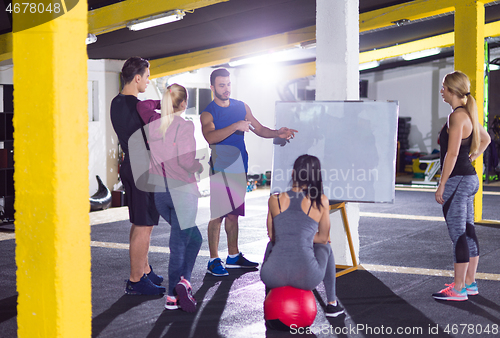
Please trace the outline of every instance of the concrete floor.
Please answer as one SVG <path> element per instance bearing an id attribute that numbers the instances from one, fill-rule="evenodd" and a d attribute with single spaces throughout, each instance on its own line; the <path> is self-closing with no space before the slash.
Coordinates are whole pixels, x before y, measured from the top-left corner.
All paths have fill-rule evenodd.
<path id="1" fill-rule="evenodd" d="M 478 280 L 480 295 L 471 296 L 468 302 L 448 302 L 436 301 L 430 296 L 452 281 L 451 275 L 453 267 L 450 242 L 439 204 L 435 203 L 433 191 L 404 189 L 396 191 L 395 204 L 362 204 L 359 229 L 361 269 L 337 278 L 337 296 L 346 310 L 346 315 L 333 319 L 325 317 L 323 310 L 325 294 L 321 284 L 316 290 L 318 313 L 307 337 L 383 337 L 405 333 L 410 337 L 492 337 L 500 335 L 500 266 L 500 225 L 476 225 L 477 232 L 481 247 Z M 208 255 L 206 234 L 208 215 L 208 198 L 201 198 L 198 217 L 204 241 L 193 272 L 192 283 L 198 306 L 196 314 L 189 314 L 180 310 L 172 311 L 164 310 L 164 299 L 160 297 L 126 296 L 123 291 L 128 274 L 128 239 L 129 225 L 126 208 L 117 208 L 92 214 L 92 257 L 93 337 L 286 337 L 300 332 L 281 332 L 266 329 L 263 316 L 264 286 L 257 271 L 230 270 L 230 276 L 218 278 L 205 274 Z M 0 337 L 16 337 L 15 241 L 12 228 L 0 226 Z M 269 190 L 257 190 L 247 195 L 247 216 L 240 220 L 240 250 L 250 259 L 261 262 L 267 239 L 265 223 Z M 150 260 L 156 272 L 166 275 L 168 266 L 168 248 L 169 226 L 163 221 L 153 232 Z M 483 219 L 500 220 L 500 188 L 488 188 L 483 198 Z M 222 232 L 220 247 L 222 258 L 226 253 L 226 238 Z"/>

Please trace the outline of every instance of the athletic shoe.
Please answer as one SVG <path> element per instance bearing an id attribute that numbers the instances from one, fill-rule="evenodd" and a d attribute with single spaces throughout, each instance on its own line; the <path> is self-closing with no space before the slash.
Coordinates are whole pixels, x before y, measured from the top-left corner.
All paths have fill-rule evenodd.
<path id="1" fill-rule="evenodd" d="M 467 292 L 468 295 L 478 295 L 478 288 L 477 283 L 475 280 L 473 283 L 469 284 L 465 284 L 465 285 Z"/>
<path id="2" fill-rule="evenodd" d="M 178 305 L 178 301 L 175 297 L 169 296 L 168 295 L 164 297 L 166 298 L 165 308 L 169 310 L 176 310 L 180 308 L 179 303 Z"/>
<path id="3" fill-rule="evenodd" d="M 465 287 L 467 291 L 467 295 L 477 295 L 478 293 L 478 289 L 477 282 L 474 282 L 470 284 L 465 284 Z M 445 284 L 446 286 L 450 286 L 454 287 L 454 282 L 450 284 Z"/>
<path id="4" fill-rule="evenodd" d="M 183 310 L 191 313 L 196 311 L 196 307 L 197 303 L 192 294 L 192 289 L 190 283 L 185 279 L 182 276 L 180 282 L 176 285 L 175 290 L 177 294 L 180 307 Z"/>
<path id="5" fill-rule="evenodd" d="M 150 269 L 151 269 L 150 273 L 147 274 L 148 278 L 156 285 L 160 286 L 162 283 L 164 279 L 163 276 L 159 275 L 156 274 L 153 270 L 152 266 L 150 264 Z"/>
<path id="6" fill-rule="evenodd" d="M 449 285 L 444 289 L 437 293 L 432 294 L 432 297 L 439 300 L 447 300 L 460 301 L 464 301 L 468 299 L 467 293 L 467 289 L 465 287 L 461 290 L 459 291 L 454 288 L 454 285 Z"/>
<path id="7" fill-rule="evenodd" d="M 166 290 L 165 287 L 158 286 L 153 283 L 149 279 L 145 273 L 138 282 L 131 282 L 129 279 L 126 284 L 125 293 L 131 295 L 159 295 L 164 294 Z"/>
<path id="8" fill-rule="evenodd" d="M 207 273 L 209 273 L 215 276 L 225 276 L 229 275 L 228 271 L 225 269 L 220 258 L 216 258 L 215 260 L 211 262 L 209 260 L 208 264 Z"/>
<path id="9" fill-rule="evenodd" d="M 331 304 L 327 304 L 325 311 L 325 315 L 328 317 L 336 317 L 343 313 L 344 313 L 344 308 L 340 305 L 338 301 L 337 301 L 335 305 Z"/>
<path id="10" fill-rule="evenodd" d="M 228 256 L 226 260 L 226 268 L 255 268 L 260 264 L 258 263 L 252 262 L 243 257 L 243 254 L 240 252 L 238 256 L 234 258 L 232 258 Z"/>

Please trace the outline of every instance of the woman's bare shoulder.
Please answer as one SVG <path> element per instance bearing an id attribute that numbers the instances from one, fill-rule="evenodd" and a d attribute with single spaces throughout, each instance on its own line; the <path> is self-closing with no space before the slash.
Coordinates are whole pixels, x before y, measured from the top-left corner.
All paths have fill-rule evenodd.
<path id="1" fill-rule="evenodd" d="M 329 206 L 329 201 L 328 197 L 324 194 L 323 193 L 322 198 L 321 200 L 323 205 L 327 207 Z"/>
<path id="2" fill-rule="evenodd" d="M 282 195 L 286 193 L 274 193 L 270 195 L 269 199 L 269 203 L 273 202 L 276 203 L 279 197 L 280 199 Z"/>
<path id="3" fill-rule="evenodd" d="M 449 120 L 450 122 L 455 121 L 457 122 L 468 119 L 469 114 L 468 113 L 466 109 L 462 107 L 459 107 L 453 112 L 449 115 Z"/>
<path id="4" fill-rule="evenodd" d="M 459 127 L 463 126 L 465 122 L 466 123 L 470 120 L 468 112 L 463 108 L 459 108 L 454 112 L 449 115 L 448 120 L 448 128 Z"/>

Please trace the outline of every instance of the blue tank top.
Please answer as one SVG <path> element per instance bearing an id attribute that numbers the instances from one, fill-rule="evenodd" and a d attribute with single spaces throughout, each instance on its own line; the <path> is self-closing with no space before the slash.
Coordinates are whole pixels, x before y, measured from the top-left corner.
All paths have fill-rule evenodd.
<path id="1" fill-rule="evenodd" d="M 215 170 L 221 171 L 230 166 L 241 153 L 245 173 L 248 172 L 248 156 L 245 145 L 244 138 L 244 132 L 240 131 L 236 131 L 225 139 L 215 144 L 210 145 L 212 152 L 212 164 Z M 245 120 L 246 112 L 245 106 L 243 102 L 235 99 L 229 99 L 230 103 L 228 107 L 222 107 L 218 105 L 213 101 L 206 107 L 204 111 L 208 112 L 212 115 L 214 124 L 216 130 L 222 129 L 238 121 Z"/>

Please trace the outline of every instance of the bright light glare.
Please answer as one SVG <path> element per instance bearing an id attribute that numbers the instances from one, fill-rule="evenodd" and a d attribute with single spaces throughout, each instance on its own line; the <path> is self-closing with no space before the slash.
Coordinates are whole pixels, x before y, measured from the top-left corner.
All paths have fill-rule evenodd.
<path id="1" fill-rule="evenodd" d="M 98 40 L 97 39 L 96 35 L 89 33 L 87 36 L 86 40 L 85 40 L 87 45 L 94 43 Z"/>
<path id="2" fill-rule="evenodd" d="M 416 52 L 403 55 L 402 54 L 402 58 L 406 61 L 408 61 L 412 60 L 426 57 L 439 54 L 441 50 L 440 48 L 431 48 L 433 49 L 429 49 Z"/>
<path id="3" fill-rule="evenodd" d="M 184 12 L 177 10 L 170 12 L 150 17 L 146 19 L 136 20 L 131 22 L 126 26 L 131 30 L 136 31 L 153 27 L 173 22 L 180 20 L 185 16 Z"/>
<path id="4" fill-rule="evenodd" d="M 359 71 L 364 70 L 375 68 L 379 66 L 380 65 L 379 61 L 370 61 L 372 62 L 368 62 L 359 64 Z"/>
<path id="5" fill-rule="evenodd" d="M 245 74 L 245 78 L 250 80 L 250 85 L 259 87 L 263 90 L 275 90 L 277 84 L 282 82 L 283 76 L 283 68 L 279 64 L 262 62 L 263 63 L 254 64 L 247 66 L 249 67 L 241 68 L 240 74 Z"/>
<path id="6" fill-rule="evenodd" d="M 228 62 L 230 67 L 235 67 L 248 64 L 266 64 L 280 62 L 288 60 L 287 55 L 290 52 L 287 50 L 271 53 L 256 56 L 242 59 Z"/>

